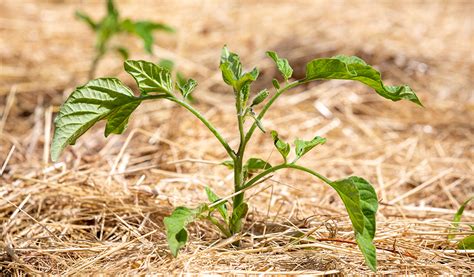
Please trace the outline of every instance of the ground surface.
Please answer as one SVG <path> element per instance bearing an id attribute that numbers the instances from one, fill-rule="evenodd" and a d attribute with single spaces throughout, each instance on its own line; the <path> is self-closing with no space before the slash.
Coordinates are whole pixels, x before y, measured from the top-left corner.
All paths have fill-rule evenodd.
<path id="1" fill-rule="evenodd" d="M 63 155 L 60 163 L 52 164 L 48 158 L 52 119 L 58 106 L 73 89 L 86 81 L 87 70 L 93 53 L 93 37 L 86 27 L 74 19 L 73 12 L 79 8 L 99 16 L 103 13 L 102 1 L 47 1 L 5 0 L 0 2 L 0 166 L 5 165 L 0 181 L 0 271 L 7 273 L 75 273 L 218 272 L 369 273 L 356 246 L 347 215 L 335 192 L 318 181 L 294 172 L 281 172 L 249 192 L 251 208 L 241 246 L 234 248 L 206 223 L 193 226 L 191 240 L 178 259 L 172 259 L 166 246 L 162 220 L 176 206 L 183 204 L 191 206 L 204 201 L 203 187 L 208 185 L 221 195 L 230 195 L 231 173 L 225 168 L 211 164 L 226 158 L 216 140 L 185 111 L 165 102 L 148 103 L 134 115 L 126 134 L 103 139 L 103 126 L 94 128 Z M 263 124 L 269 129 L 276 129 L 290 142 L 297 137 L 325 136 L 329 141 L 303 160 L 303 164 L 335 179 L 354 174 L 365 177 L 373 183 L 381 200 L 376 240 L 380 273 L 416 273 L 420 274 L 469 273 L 474 265 L 472 252 L 456 252 L 455 242 L 469 233 L 468 224 L 474 223 L 474 213 L 467 209 L 457 237 L 449 242 L 447 232 L 452 216 L 462 202 L 474 193 L 474 113 L 473 2 L 468 1 L 291 1 L 119 1 L 121 14 L 168 22 L 180 31 L 174 35 L 159 35 L 154 57 L 141 55 L 139 42 L 131 39 L 132 57 L 156 60 L 164 57 L 173 59 L 182 73 L 196 79 L 200 84 L 195 94 L 198 108 L 220 128 L 233 146 L 237 144 L 231 92 L 224 86 L 217 68 L 220 49 L 224 44 L 239 53 L 248 69 L 255 64 L 261 69 L 262 77 L 257 88 L 268 86 L 276 72 L 264 52 L 272 48 L 289 59 L 299 78 L 306 62 L 313 58 L 337 54 L 358 55 L 381 70 L 388 83 L 409 83 L 419 94 L 426 107 L 422 109 L 408 102 L 395 103 L 383 100 L 361 85 L 347 82 L 324 82 L 297 89 L 283 96 Z M 268 135 L 259 134 L 250 150 L 254 154 L 274 162 L 278 160 Z M 122 70 L 119 58 L 111 55 L 100 65 L 98 75 L 116 75 L 132 84 Z M 292 243 L 291 233 L 298 230 L 310 234 L 310 239 L 299 244 Z"/>

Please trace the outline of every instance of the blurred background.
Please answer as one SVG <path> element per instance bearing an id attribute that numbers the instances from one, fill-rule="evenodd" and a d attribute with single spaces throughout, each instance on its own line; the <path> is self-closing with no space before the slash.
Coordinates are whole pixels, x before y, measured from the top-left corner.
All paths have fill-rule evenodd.
<path id="1" fill-rule="evenodd" d="M 380 229 L 385 234 L 378 244 L 390 246 L 396 241 L 401 249 L 417 256 L 417 260 L 387 252 L 380 255 L 381 270 L 444 273 L 469 271 L 466 258 L 449 256 L 441 263 L 436 251 L 450 246 L 443 235 L 421 236 L 423 232 L 443 233 L 453 214 L 462 202 L 474 193 L 474 68 L 474 1 L 356 1 L 210 1 L 137 1 L 117 0 L 116 4 L 121 17 L 167 23 L 177 31 L 172 34 L 156 31 L 152 54 L 145 53 L 140 39 L 122 34 L 113 41 L 128 47 L 131 58 L 158 62 L 162 59 L 173 60 L 176 70 L 199 83 L 194 95 L 197 108 L 214 122 L 234 147 L 237 143 L 232 93 L 222 80 L 218 67 L 220 51 L 224 44 L 238 53 L 247 69 L 257 66 L 262 74 L 253 90 L 271 87 L 271 81 L 278 73 L 264 51 L 273 50 L 288 60 L 295 70 L 294 78 L 303 78 L 306 63 L 312 59 L 340 54 L 359 56 L 382 72 L 383 79 L 390 84 L 409 84 L 418 94 L 426 108 L 420 108 L 406 101 L 394 103 L 381 98 L 360 84 L 342 81 L 316 82 L 294 90 L 281 98 L 264 123 L 267 129 L 277 129 L 288 141 L 320 135 L 329 139 L 327 143 L 301 162 L 333 179 L 353 174 L 365 177 L 373 183 L 381 200 Z M 87 231 L 103 221 L 106 227 L 119 223 L 117 218 L 103 216 L 102 206 L 107 206 L 132 226 L 137 224 L 134 218 L 147 213 L 157 216 L 150 228 L 162 225 L 160 220 L 173 206 L 203 202 L 202 186 L 211 185 L 221 196 L 230 194 L 231 173 L 224 168 L 186 160 L 219 161 L 225 158 L 225 153 L 203 127 L 184 110 L 164 102 L 147 103 L 133 115 L 126 135 L 103 138 L 103 126 L 95 127 L 64 153 L 60 163 L 52 164 L 48 155 L 54 117 L 59 106 L 76 87 L 85 83 L 94 54 L 95 34 L 73 14 L 80 9 L 97 21 L 106 14 L 105 1 L 49 1 L 1 0 L 0 5 L 0 163 L 3 167 L 0 179 L 0 219 L 4 228 L 5 244 L 27 248 L 26 237 L 38 237 L 45 232 L 26 216 L 16 225 L 7 220 L 20 204 L 40 222 L 44 221 L 56 232 L 65 234 L 73 242 L 88 238 Z M 257 189 L 251 200 L 254 220 L 277 222 L 283 226 L 298 219 L 311 217 L 318 222 L 331 221 L 343 231 L 350 224 L 334 191 L 297 173 L 284 172 Z M 313 270 L 354 270 L 364 273 L 361 257 L 326 249 L 329 262 L 319 255 L 318 262 L 304 263 L 304 252 L 276 254 L 273 270 L 289 270 L 296 267 Z M 44 253 L 24 251 L 15 263 L 17 267 L 32 272 L 54 272 Z M 109 53 L 98 66 L 96 76 L 117 76 L 134 88 L 133 80 L 123 71 L 123 58 Z M 269 135 L 259 133 L 249 150 L 262 158 L 277 161 Z M 192 262 L 209 270 L 233 268 L 236 257 L 220 257 L 221 264 L 211 264 L 212 250 Z M 172 261 L 157 254 L 147 265 L 164 270 L 187 270 L 185 261 Z M 64 270 L 73 268 L 81 258 L 59 254 L 53 263 Z M 244 261 L 238 267 L 247 270 L 268 270 L 262 267 L 263 254 Z M 124 262 L 135 274 L 146 268 L 139 255 Z M 123 257 L 116 254 L 106 262 L 97 261 L 99 268 L 111 270 Z M 123 242 L 130 242 L 134 237 L 127 237 L 127 226 L 109 232 L 121 234 Z M 164 244 L 164 238 L 161 232 L 149 238 L 153 243 Z M 33 239 L 35 246 L 55 248 L 41 240 Z M 474 221 L 474 213 L 465 212 L 466 221 Z M 197 243 L 189 247 L 189 254 L 202 246 Z M 198 234 L 203 242 L 212 235 Z M 86 252 L 83 257 L 93 257 L 95 252 Z M 330 228 L 326 226 L 320 230 L 323 236 Z M 74 221 L 74 228 L 68 218 L 81 218 Z"/>

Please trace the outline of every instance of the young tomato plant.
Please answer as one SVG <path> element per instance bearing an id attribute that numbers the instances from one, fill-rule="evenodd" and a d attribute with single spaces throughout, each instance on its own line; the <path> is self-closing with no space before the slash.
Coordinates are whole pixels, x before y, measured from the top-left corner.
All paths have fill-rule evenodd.
<path id="1" fill-rule="evenodd" d="M 122 56 L 125 60 L 128 59 L 129 53 L 127 49 L 123 45 L 111 46 L 111 39 L 123 33 L 126 33 L 138 36 L 143 40 L 144 48 L 147 53 L 152 54 L 152 48 L 154 41 L 153 32 L 156 30 L 164 31 L 170 33 L 174 32 L 173 28 L 165 24 L 148 21 L 134 21 L 130 19 L 122 19 L 119 17 L 119 13 L 113 0 L 107 0 L 107 13 L 99 22 L 95 22 L 85 13 L 78 11 L 76 12 L 76 16 L 87 24 L 96 34 L 95 56 L 92 62 L 89 72 L 89 79 L 93 78 L 97 67 L 100 61 L 110 50 L 115 51 Z"/>
<path id="2" fill-rule="evenodd" d="M 245 160 L 246 148 L 257 128 L 265 132 L 262 120 L 275 101 L 285 92 L 300 85 L 316 80 L 339 79 L 359 81 L 374 89 L 377 94 L 393 101 L 405 99 L 422 106 L 415 92 L 408 86 L 389 86 L 382 83 L 380 73 L 356 56 L 340 56 L 316 59 L 306 65 L 306 78 L 299 80 L 291 80 L 293 70 L 286 59 L 281 59 L 275 52 L 267 52 L 284 78 L 284 82 L 272 81 L 276 91 L 272 94 L 266 89 L 259 92 L 249 101 L 252 83 L 257 79 L 259 72 L 256 67 L 247 73 L 243 71 L 239 56 L 224 47 L 220 58 L 220 68 L 224 82 L 229 85 L 235 95 L 236 119 L 240 143 L 237 149 L 232 149 L 226 140 L 211 122 L 185 100 L 192 92 L 196 86 L 196 82 L 190 79 L 183 83 L 174 85 L 169 71 L 159 65 L 145 61 L 126 60 L 123 67 L 136 80 L 141 95 L 135 96 L 131 89 L 115 78 L 101 78 L 90 81 L 83 86 L 76 88 L 62 106 L 55 122 L 56 127 L 51 149 L 52 160 L 56 161 L 64 148 L 74 142 L 98 121 L 106 120 L 105 135 L 124 133 L 130 114 L 145 100 L 166 100 L 174 102 L 191 112 L 195 116 L 210 130 L 224 148 L 230 159 L 222 163 L 234 171 L 234 194 L 232 198 L 221 198 L 207 187 L 206 192 L 210 203 L 201 205 L 196 208 L 178 207 L 164 222 L 167 232 L 167 239 L 172 255 L 177 256 L 179 249 L 187 243 L 188 235 L 186 226 L 193 221 L 202 219 L 210 221 L 227 237 L 241 232 L 248 205 L 244 198 L 245 191 L 263 181 L 276 171 L 287 169 L 297 170 L 313 176 L 335 189 L 345 206 L 353 226 L 356 241 L 368 265 L 372 270 L 376 271 L 376 251 L 373 241 L 376 229 L 377 195 L 371 184 L 363 178 L 354 176 L 334 181 L 323 176 L 314 170 L 297 164 L 298 160 L 318 145 L 325 143 L 326 139 L 318 136 L 309 140 L 295 139 L 294 144 L 294 155 L 290 158 L 291 146 L 280 137 L 276 131 L 270 132 L 275 147 L 282 157 L 282 162 L 277 165 L 270 165 L 267 161 L 253 157 Z M 244 124 L 247 119 L 252 120 L 250 128 L 245 128 Z"/>

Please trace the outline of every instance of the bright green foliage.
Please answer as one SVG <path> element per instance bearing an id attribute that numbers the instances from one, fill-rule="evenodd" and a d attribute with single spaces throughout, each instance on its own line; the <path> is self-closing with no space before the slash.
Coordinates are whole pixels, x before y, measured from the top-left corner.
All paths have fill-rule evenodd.
<path id="1" fill-rule="evenodd" d="M 171 75 L 169 71 L 151 62 L 142 61 L 126 60 L 124 66 L 126 71 L 135 79 L 142 94 L 155 93 L 163 95 L 172 95 L 173 85 L 171 78 Z"/>
<path id="2" fill-rule="evenodd" d="M 299 140 L 301 139 L 296 139 L 294 143 L 295 145 L 295 152 L 297 159 L 298 159 L 314 148 L 316 146 L 320 144 L 325 144 L 326 140 L 327 139 L 317 136 L 316 137 L 309 141 Z"/>
<path id="3" fill-rule="evenodd" d="M 263 102 L 269 95 L 269 91 L 267 89 L 263 89 L 265 90 L 260 91 L 255 97 L 252 101 L 251 106 L 252 107 L 256 106 Z"/>
<path id="4" fill-rule="evenodd" d="M 242 231 L 243 221 L 249 209 L 244 197 L 245 190 L 263 182 L 275 172 L 282 169 L 293 169 L 312 175 L 335 189 L 345 206 L 354 229 L 355 239 L 368 265 L 372 270 L 376 270 L 376 249 L 373 243 L 376 230 L 376 215 L 378 204 L 376 192 L 369 182 L 359 177 L 349 177 L 336 181 L 332 181 L 311 169 L 296 164 L 299 159 L 318 145 L 325 143 L 326 139 L 318 136 L 308 141 L 295 139 L 295 158 L 292 163 L 287 161 L 291 149 L 289 144 L 280 138 L 275 130 L 271 132 L 274 145 L 283 158 L 283 163 L 274 166 L 259 158 L 250 158 L 244 163 L 246 147 L 257 127 L 264 131 L 262 123 L 263 117 L 280 95 L 294 87 L 318 79 L 346 79 L 359 81 L 374 89 L 379 95 L 395 101 L 405 99 L 421 105 L 417 95 L 407 86 L 387 86 L 383 84 L 377 71 L 358 58 L 341 56 L 314 60 L 308 64 L 306 78 L 288 83 L 292 75 L 292 70 L 287 61 L 278 57 L 273 51 L 267 53 L 275 62 L 286 81 L 283 87 L 274 79 L 273 85 L 277 92 L 270 96 L 269 90 L 262 90 L 247 104 L 249 97 L 252 93 L 251 84 L 258 78 L 258 70 L 255 68 L 249 72 L 243 72 L 239 56 L 223 47 L 220 65 L 224 82 L 231 86 L 236 100 L 236 117 L 240 139 L 238 150 L 232 149 L 217 129 L 198 111 L 186 101 L 196 86 L 196 81 L 179 77 L 173 82 L 170 71 L 173 65 L 162 60 L 159 65 L 150 62 L 129 60 L 124 63 L 125 70 L 136 80 L 140 93 L 139 97 L 134 96 L 131 90 L 115 78 L 103 78 L 93 80 L 75 90 L 62 106 L 55 122 L 56 128 L 51 149 L 52 160 L 57 160 L 61 151 L 68 145 L 73 143 L 85 132 L 100 120 L 107 120 L 105 135 L 122 133 L 125 129 L 130 115 L 142 101 L 160 99 L 172 101 L 188 110 L 205 125 L 222 145 L 229 157 L 223 164 L 234 171 L 234 194 L 232 200 L 224 200 L 206 187 L 206 193 L 210 204 L 204 204 L 195 209 L 179 207 L 168 217 L 164 221 L 166 227 L 168 243 L 172 254 L 176 256 L 179 250 L 188 240 L 187 225 L 196 220 L 207 220 L 217 227 L 224 236 L 228 237 Z M 458 248 L 472 248 L 472 235 L 461 241 Z M 462 213 L 468 202 L 467 200 L 455 217 L 453 225 L 457 227 Z M 84 15 L 80 15 L 91 27 L 98 28 L 97 24 L 90 20 Z M 247 117 L 255 119 L 252 125 L 248 130 L 244 124 Z M 259 105 L 263 106 L 257 115 L 253 109 Z M 140 28 L 153 29 L 150 25 L 142 24 Z M 222 219 L 212 216 L 217 210 Z M 113 5 L 110 5 L 110 14 L 114 14 Z M 227 207 L 227 203 L 232 204 L 232 209 Z"/>
<path id="5" fill-rule="evenodd" d="M 97 122 L 106 119 L 107 123 L 105 131 L 105 137 L 112 133 L 120 134 L 124 131 L 131 113 L 137 108 L 141 101 L 139 98 L 134 97 L 132 91 L 119 80 L 115 78 L 101 78 L 90 81 L 86 85 L 79 87 L 73 92 L 62 106 L 60 112 L 55 121 L 56 128 L 51 148 L 52 161 L 56 161 L 62 151 L 66 146 L 75 144 L 76 140 Z"/>
<path id="6" fill-rule="evenodd" d="M 216 206 L 216 208 L 219 212 L 224 220 L 227 221 L 228 217 L 227 207 L 226 206 L 226 202 L 222 202 Z M 214 193 L 209 187 L 207 187 L 205 188 L 208 199 L 211 203 L 214 203 L 220 200 L 221 198 Z"/>
<path id="7" fill-rule="evenodd" d="M 290 145 L 279 138 L 279 136 L 277 132 L 273 130 L 271 133 L 274 143 L 275 146 L 279 152 L 282 156 L 285 162 L 287 161 L 287 157 L 290 151 Z"/>
<path id="8" fill-rule="evenodd" d="M 330 58 L 323 58 L 314 60 L 308 63 L 306 69 L 306 76 L 305 81 L 309 81 L 321 79 L 337 79 L 356 80 L 363 83 L 372 88 L 380 95 L 385 98 L 395 101 L 406 99 L 415 103 L 421 106 L 422 104 L 413 90 L 408 85 L 396 86 L 390 86 L 384 85 L 381 79 L 381 74 L 372 67 L 368 65 L 360 58 L 353 56 L 344 56 L 341 55 Z"/>
<path id="9" fill-rule="evenodd" d="M 89 77 L 93 78 L 94 73 L 98 63 L 109 50 L 113 50 L 120 54 L 124 59 L 128 59 L 129 55 L 129 51 L 123 46 L 110 46 L 112 38 L 113 38 L 122 33 L 126 33 L 138 36 L 143 40 L 144 48 L 147 53 L 152 54 L 152 47 L 154 42 L 153 31 L 162 31 L 172 33 L 176 30 L 165 24 L 146 21 L 134 21 L 130 19 L 120 19 L 119 12 L 115 5 L 113 0 L 107 0 L 107 13 L 100 21 L 96 22 L 93 20 L 85 13 L 78 11 L 76 13 L 77 18 L 85 22 L 96 34 L 96 55 L 90 69 Z"/>
<path id="10" fill-rule="evenodd" d="M 165 217 L 164 222 L 166 228 L 167 234 L 167 240 L 172 254 L 176 257 L 180 248 L 185 245 L 188 239 L 188 233 L 186 227 L 188 224 L 193 222 L 199 218 L 202 214 L 208 210 L 207 205 L 203 205 L 195 209 L 191 209 L 184 207 L 177 207 L 169 217 Z"/>
<path id="11" fill-rule="evenodd" d="M 470 201 L 474 200 L 474 196 L 472 196 L 466 200 L 459 208 L 454 216 L 452 224 L 453 227 L 450 230 L 451 232 L 460 230 L 459 229 L 459 224 L 461 220 L 463 212 Z M 458 248 L 461 249 L 474 249 L 474 235 L 470 235 L 458 242 Z M 452 239 L 456 236 L 452 234 L 448 234 L 448 239 Z M 474 226 L 471 225 L 471 229 L 474 230 Z"/>
<path id="12" fill-rule="evenodd" d="M 364 256 L 369 267 L 375 271 L 376 267 L 376 254 L 375 247 L 372 242 L 375 235 L 376 225 L 375 215 L 378 208 L 377 194 L 371 184 L 362 178 L 358 177 L 350 177 L 348 178 L 333 182 L 330 184 L 338 193 L 346 207 L 354 229 L 357 243 Z"/>
<path id="13" fill-rule="evenodd" d="M 177 86 L 183 97 L 183 98 L 187 99 L 190 95 L 197 85 L 197 83 L 195 80 L 191 79 L 190 78 L 187 82 L 183 84 L 179 82 L 177 82 Z"/>
<path id="14" fill-rule="evenodd" d="M 266 54 L 275 62 L 278 69 L 286 81 L 291 78 L 292 74 L 293 74 L 293 70 L 289 64 L 288 60 L 287 59 L 283 59 L 278 57 L 277 53 L 276 53 L 272 51 L 267 51 Z"/>
<path id="15" fill-rule="evenodd" d="M 465 238 L 458 242 L 458 249 L 466 250 L 470 250 L 474 249 L 474 235 L 470 235 L 466 237 Z"/>

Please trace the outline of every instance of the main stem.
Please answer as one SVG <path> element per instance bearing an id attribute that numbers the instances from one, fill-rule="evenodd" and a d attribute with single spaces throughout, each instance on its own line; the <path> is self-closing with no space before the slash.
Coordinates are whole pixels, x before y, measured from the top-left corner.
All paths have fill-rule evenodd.
<path id="1" fill-rule="evenodd" d="M 234 160 L 234 191 L 238 192 L 242 189 L 243 181 L 243 163 L 245 143 L 244 118 L 242 103 L 241 98 L 241 92 L 236 92 L 236 104 L 237 118 L 240 138 L 240 142 L 238 151 Z M 235 234 L 241 231 L 242 222 L 242 218 L 234 218 L 234 220 L 231 220 L 229 228 L 231 233 Z M 238 206 L 240 206 L 244 201 L 244 192 L 236 195 L 233 199 L 233 212 L 232 217 L 236 217 L 235 212 Z"/>

